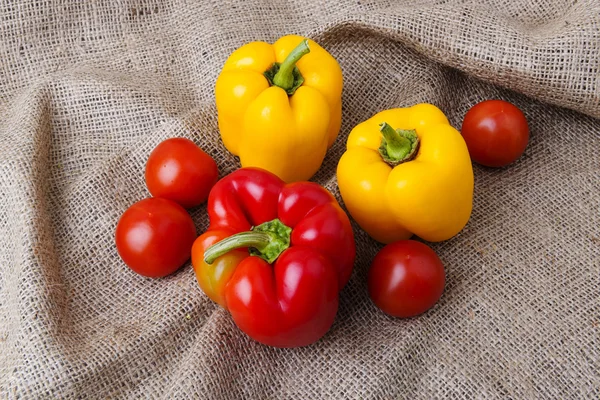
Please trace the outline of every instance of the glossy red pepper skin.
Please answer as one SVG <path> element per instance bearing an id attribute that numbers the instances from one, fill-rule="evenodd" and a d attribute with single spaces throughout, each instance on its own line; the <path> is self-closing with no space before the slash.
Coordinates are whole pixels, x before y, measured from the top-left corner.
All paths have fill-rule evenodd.
<path id="1" fill-rule="evenodd" d="M 209 297 L 228 309 L 238 327 L 252 338 L 264 344 L 277 347 L 295 347 L 308 345 L 320 339 L 331 327 L 338 309 L 338 293 L 347 283 L 352 272 L 356 252 L 353 232 L 348 218 L 335 199 L 327 190 L 315 183 L 301 182 L 286 184 L 272 173 L 256 168 L 242 168 L 221 179 L 213 188 L 208 198 L 209 229 L 195 241 L 192 251 L 192 261 L 199 284 Z M 211 266 L 204 261 L 204 253 L 209 246 L 225 238 L 276 218 L 291 229 L 290 246 L 271 264 L 259 257 L 250 255 L 247 249 L 237 249 L 220 256 Z"/>

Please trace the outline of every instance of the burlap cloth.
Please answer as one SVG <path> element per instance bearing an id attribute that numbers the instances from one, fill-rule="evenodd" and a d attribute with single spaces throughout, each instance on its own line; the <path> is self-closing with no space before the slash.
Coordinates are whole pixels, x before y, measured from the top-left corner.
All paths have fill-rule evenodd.
<path id="1" fill-rule="evenodd" d="M 112 398 L 301 399 L 324 398 L 388 399 L 477 398 L 598 398 L 600 394 L 600 7 L 597 0 L 345 1 L 340 3 L 308 1 L 271 2 L 134 0 L 5 0 L 0 7 L 0 398 Z M 218 161 L 222 177 L 239 166 L 219 140 L 214 102 L 214 81 L 229 52 L 251 40 L 273 41 L 290 32 L 313 37 L 339 60 L 345 76 L 341 134 L 314 180 L 327 186 L 339 199 L 334 172 L 350 128 L 380 110 L 427 101 L 440 107 L 458 129 L 468 108 L 483 99 L 502 98 L 521 106 L 530 122 L 531 140 L 523 158 L 507 169 L 475 168 L 474 208 L 471 220 L 460 236 L 433 246 L 446 266 L 447 286 L 440 303 L 427 314 L 406 321 L 385 316 L 370 302 L 366 289 L 367 270 L 379 246 L 355 225 L 358 255 L 351 281 L 341 293 L 341 304 L 334 326 L 322 340 L 307 348 L 282 350 L 262 346 L 242 335 L 225 312 L 206 298 L 198 287 L 190 264 L 168 278 L 153 281 L 132 273 L 118 257 L 112 236 L 119 216 L 130 204 L 148 195 L 142 173 L 149 152 L 163 139 L 180 135 L 193 139 Z M 191 212 L 200 233 L 207 227 L 205 206 Z"/>

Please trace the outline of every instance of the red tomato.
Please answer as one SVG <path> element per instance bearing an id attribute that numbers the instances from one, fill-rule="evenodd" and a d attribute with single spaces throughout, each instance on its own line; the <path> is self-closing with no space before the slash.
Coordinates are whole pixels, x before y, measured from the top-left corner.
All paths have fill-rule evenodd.
<path id="1" fill-rule="evenodd" d="M 423 313 L 432 307 L 439 299 L 444 291 L 445 279 L 445 272 L 441 261 L 434 251 L 423 243 L 412 240 L 402 240 L 387 245 L 377 254 L 372 263 L 368 276 L 368 288 L 370 296 L 375 305 L 387 314 L 398 317 L 411 317 Z"/>
<path id="2" fill-rule="evenodd" d="M 145 175 L 146 184 L 151 194 L 155 197 L 163 197 L 174 201 L 186 208 L 195 207 L 206 201 L 211 188 L 218 180 L 218 169 L 214 159 L 197 146 L 193 141 L 185 138 L 171 138 L 162 142 L 152 151 L 146 164 Z"/>
<path id="3" fill-rule="evenodd" d="M 191 257 L 191 248 L 197 235 L 194 223 L 185 209 L 173 201 L 161 198 L 147 198 L 134 204 L 123 213 L 117 225 L 115 234 L 117 251 L 123 260 L 132 270 L 141 275 L 154 278 L 168 275 L 180 268 Z"/>
<path id="4" fill-rule="evenodd" d="M 492 167 L 500 167 L 508 165 L 518 159 L 523 153 L 528 143 L 529 137 L 529 128 L 525 117 L 521 110 L 509 102 L 498 100 L 488 100 L 479 103 L 472 107 L 466 114 L 462 125 L 461 132 L 466 143 L 472 160 L 485 166 Z"/>

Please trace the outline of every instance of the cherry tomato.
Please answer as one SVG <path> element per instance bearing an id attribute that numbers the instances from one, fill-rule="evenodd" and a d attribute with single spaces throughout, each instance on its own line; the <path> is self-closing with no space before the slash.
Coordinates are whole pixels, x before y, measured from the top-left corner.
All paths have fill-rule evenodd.
<path id="1" fill-rule="evenodd" d="M 373 261 L 368 274 L 368 288 L 370 297 L 376 306 L 389 315 L 403 318 L 416 316 L 423 313 L 432 307 L 439 299 L 444 291 L 445 281 L 445 272 L 441 261 L 435 252 L 428 246 L 420 242 L 412 240 L 402 240 L 387 245 L 379 251 Z"/>
<path id="2" fill-rule="evenodd" d="M 463 121 L 461 132 L 466 143 L 472 160 L 482 165 L 490 167 L 500 167 L 508 165 L 518 159 L 523 153 L 528 143 L 529 137 L 529 130 L 526 118 L 520 109 L 508 102 L 500 100 L 488 100 L 479 103 L 472 107 L 466 114 Z"/>
<path id="3" fill-rule="evenodd" d="M 117 225 L 115 235 L 117 251 L 122 259 L 132 270 L 141 275 L 154 278 L 166 276 L 177 270 L 190 258 L 192 245 L 197 235 L 194 223 L 185 209 L 178 204 L 170 200 L 161 198 L 147 198 L 134 204 L 123 213 Z"/>
<path id="4" fill-rule="evenodd" d="M 145 178 L 148 189 L 153 196 L 171 199 L 186 208 L 195 207 L 206 201 L 211 188 L 218 180 L 218 170 L 215 160 L 187 138 L 171 138 L 162 142 L 152 151 L 147 162 L 145 172 Z"/>

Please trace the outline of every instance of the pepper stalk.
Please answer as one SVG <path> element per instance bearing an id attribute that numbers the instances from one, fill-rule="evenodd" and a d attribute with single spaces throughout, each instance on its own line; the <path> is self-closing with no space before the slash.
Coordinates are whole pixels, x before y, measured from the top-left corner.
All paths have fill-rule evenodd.
<path id="1" fill-rule="evenodd" d="M 414 129 L 409 130 L 395 129 L 390 126 L 387 122 L 380 124 L 380 130 L 383 135 L 379 149 L 380 154 L 386 163 L 392 166 L 398 165 L 401 163 L 409 161 L 415 157 L 420 143 L 419 138 Z"/>
<path id="2" fill-rule="evenodd" d="M 296 65 L 296 64 L 302 57 L 310 52 L 310 50 L 307 39 L 304 39 L 297 47 L 293 49 L 282 63 L 274 63 L 272 67 L 265 71 L 264 75 L 272 86 L 277 86 L 285 90 L 288 95 L 293 95 L 298 88 L 303 84 L 304 79 Z"/>
<path id="3" fill-rule="evenodd" d="M 248 248 L 251 255 L 257 256 L 262 258 L 270 264 L 274 262 L 282 252 L 289 248 L 292 229 L 284 224 L 277 218 L 252 228 L 251 231 L 241 232 L 226 238 L 212 245 L 205 250 L 204 257 L 204 261 L 210 265 L 219 257 L 235 249 L 242 248 Z"/>

